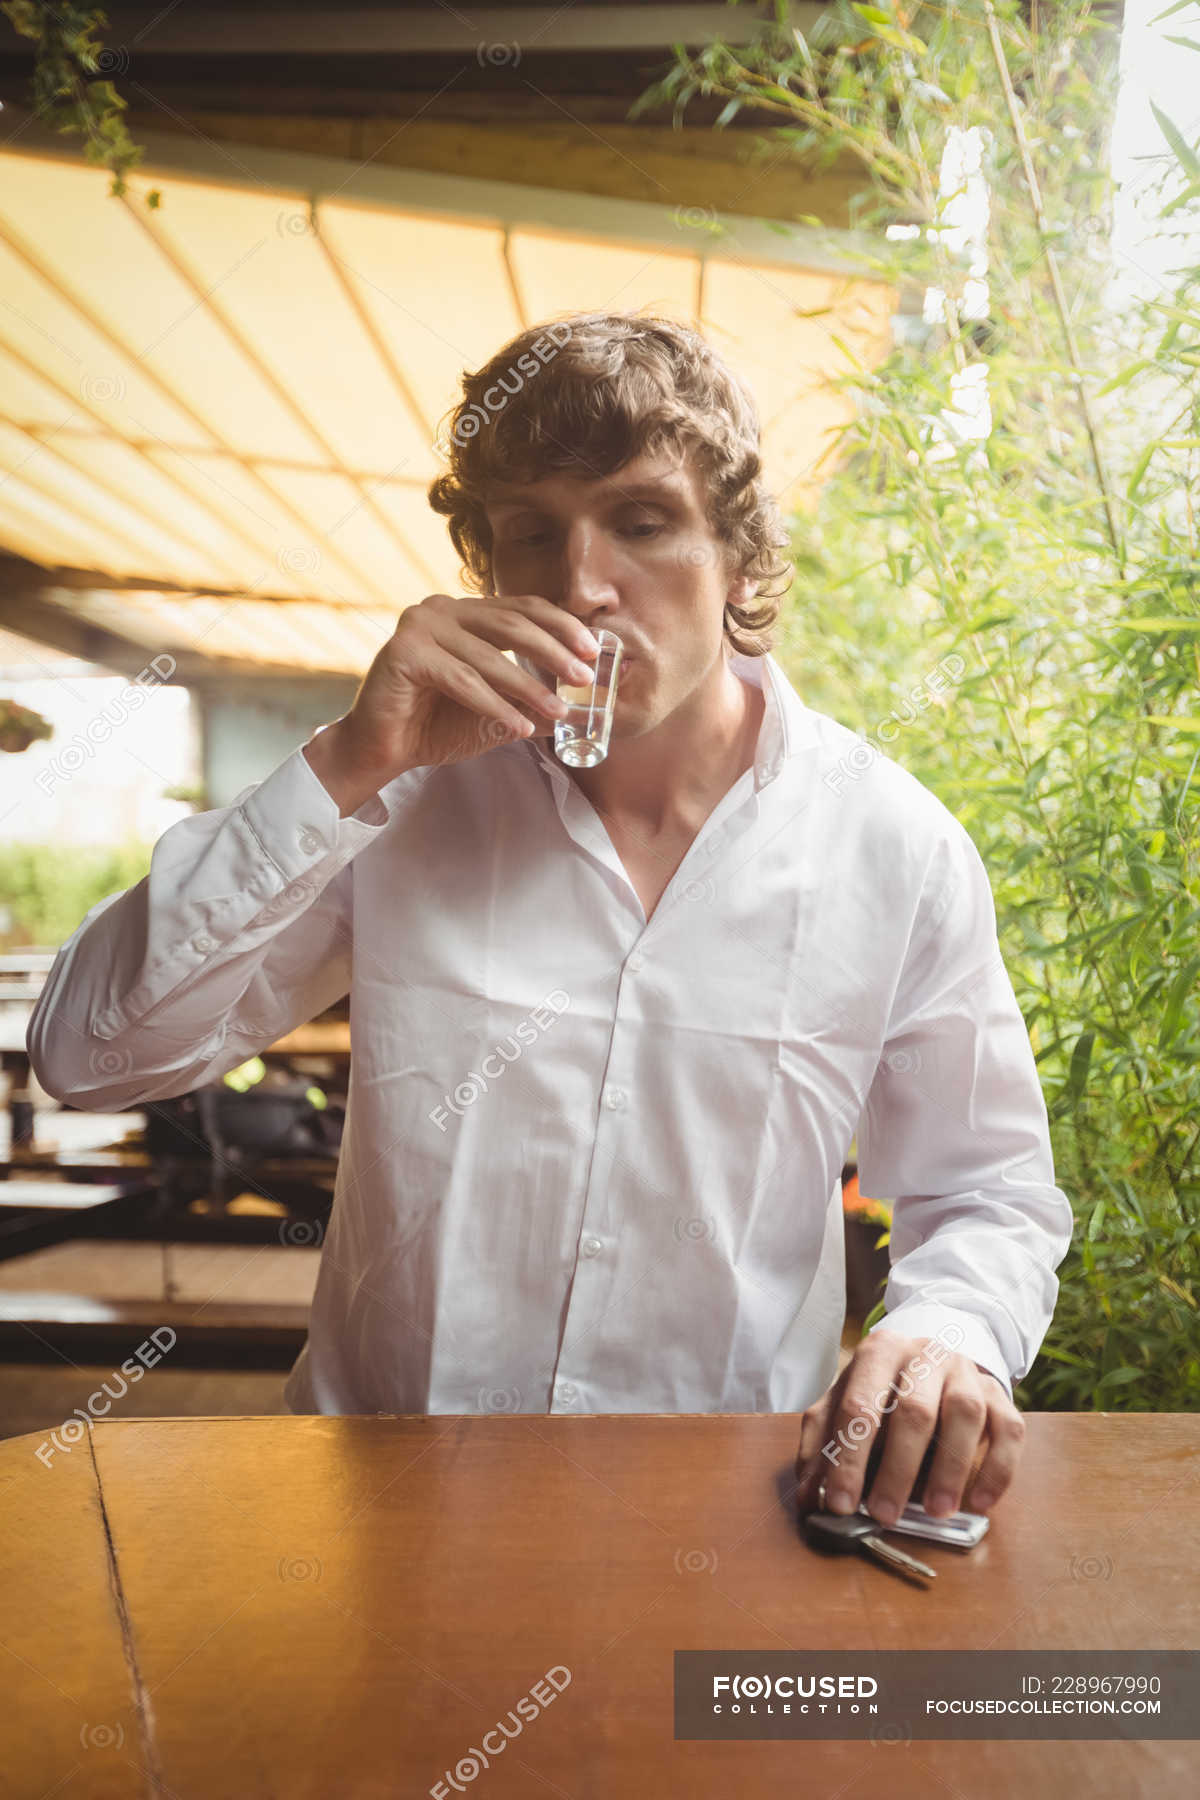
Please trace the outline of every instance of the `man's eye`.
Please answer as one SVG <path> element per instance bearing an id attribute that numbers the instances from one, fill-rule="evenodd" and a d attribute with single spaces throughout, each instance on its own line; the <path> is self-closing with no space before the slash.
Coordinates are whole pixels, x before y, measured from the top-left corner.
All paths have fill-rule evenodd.
<path id="1" fill-rule="evenodd" d="M 648 537 L 660 534 L 665 528 L 661 522 L 643 521 L 633 523 L 626 528 L 627 534 L 637 537 Z M 546 532 L 534 532 L 517 536 L 514 541 L 521 545 L 532 546 L 544 541 L 548 535 Z"/>

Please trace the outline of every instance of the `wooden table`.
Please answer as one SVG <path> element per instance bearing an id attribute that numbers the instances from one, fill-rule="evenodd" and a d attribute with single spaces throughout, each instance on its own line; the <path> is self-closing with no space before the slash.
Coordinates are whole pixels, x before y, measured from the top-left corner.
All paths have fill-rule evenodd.
<path id="1" fill-rule="evenodd" d="M 259 1054 L 265 1057 L 272 1055 L 302 1055 L 325 1054 L 348 1057 L 351 1051 L 350 1025 L 348 1021 L 336 1020 L 316 1020 L 297 1026 Z"/>
<path id="2" fill-rule="evenodd" d="M 568 1669 L 571 1681 L 463 1791 L 474 1799 L 733 1800 L 805 1795 L 817 1800 L 1062 1800 L 1158 1800 L 1200 1792 L 1200 1741 L 675 1742 L 672 1653 L 677 1649 L 1195 1649 L 1200 1643 L 1200 1419 L 1193 1415 L 1030 1415 L 1021 1474 L 976 1552 L 921 1549 L 940 1576 L 920 1590 L 859 1558 L 822 1559 L 799 1538 L 791 1498 L 797 1417 L 769 1415 L 303 1417 L 101 1422 L 79 1446 L 40 1461 L 34 1436 L 0 1443 L 0 1586 L 6 1656 L 0 1794 L 34 1800 L 159 1796 L 184 1800 L 388 1800 L 427 1795 L 551 1669 Z"/>

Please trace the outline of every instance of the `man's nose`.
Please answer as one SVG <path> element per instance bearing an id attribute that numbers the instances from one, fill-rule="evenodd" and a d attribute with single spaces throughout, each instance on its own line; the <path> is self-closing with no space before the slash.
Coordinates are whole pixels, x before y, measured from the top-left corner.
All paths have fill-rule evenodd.
<path id="1" fill-rule="evenodd" d="M 582 530 L 568 535 L 564 548 L 560 584 L 559 603 L 590 628 L 593 621 L 602 625 L 612 613 L 619 609 L 619 599 L 599 534 Z"/>

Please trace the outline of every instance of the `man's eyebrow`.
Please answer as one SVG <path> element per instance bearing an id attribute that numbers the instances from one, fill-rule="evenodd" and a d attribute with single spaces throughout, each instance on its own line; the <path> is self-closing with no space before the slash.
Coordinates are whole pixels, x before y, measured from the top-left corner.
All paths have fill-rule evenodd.
<path id="1" fill-rule="evenodd" d="M 685 491 L 676 480 L 651 480 L 624 486 L 617 482 L 610 497 L 613 504 L 631 500 L 666 502 L 672 500 L 683 502 L 686 498 Z M 510 497 L 494 493 L 484 503 L 497 511 L 528 507 L 534 510 L 541 510 L 541 502 L 528 494 L 517 494 Z"/>

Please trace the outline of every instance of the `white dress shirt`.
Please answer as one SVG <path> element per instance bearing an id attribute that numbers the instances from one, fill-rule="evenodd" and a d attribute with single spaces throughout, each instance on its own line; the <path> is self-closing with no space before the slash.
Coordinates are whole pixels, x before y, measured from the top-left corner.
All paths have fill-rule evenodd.
<path id="1" fill-rule="evenodd" d="M 733 657 L 732 668 L 766 696 L 754 761 L 707 818 L 649 921 L 597 812 L 543 743 L 521 740 L 458 764 L 410 770 L 344 820 L 300 749 L 232 804 L 176 822 L 157 843 L 146 879 L 97 905 L 59 952 L 29 1026 L 32 1067 L 47 1091 L 76 1106 L 115 1111 L 205 1086 L 349 992 L 353 1054 L 343 1145 L 306 1344 L 285 1387 L 293 1411 L 364 1413 L 803 1411 L 834 1381 L 846 1305 L 840 1171 L 856 1133 L 862 1192 L 895 1200 L 885 1328 L 916 1337 L 938 1334 L 1010 1388 L 1032 1363 L 1052 1314 L 1073 1211 L 1054 1181 L 1046 1112 L 1026 1029 L 998 948 L 991 890 L 974 842 L 939 800 L 896 762 L 800 700 L 774 658 Z"/>

